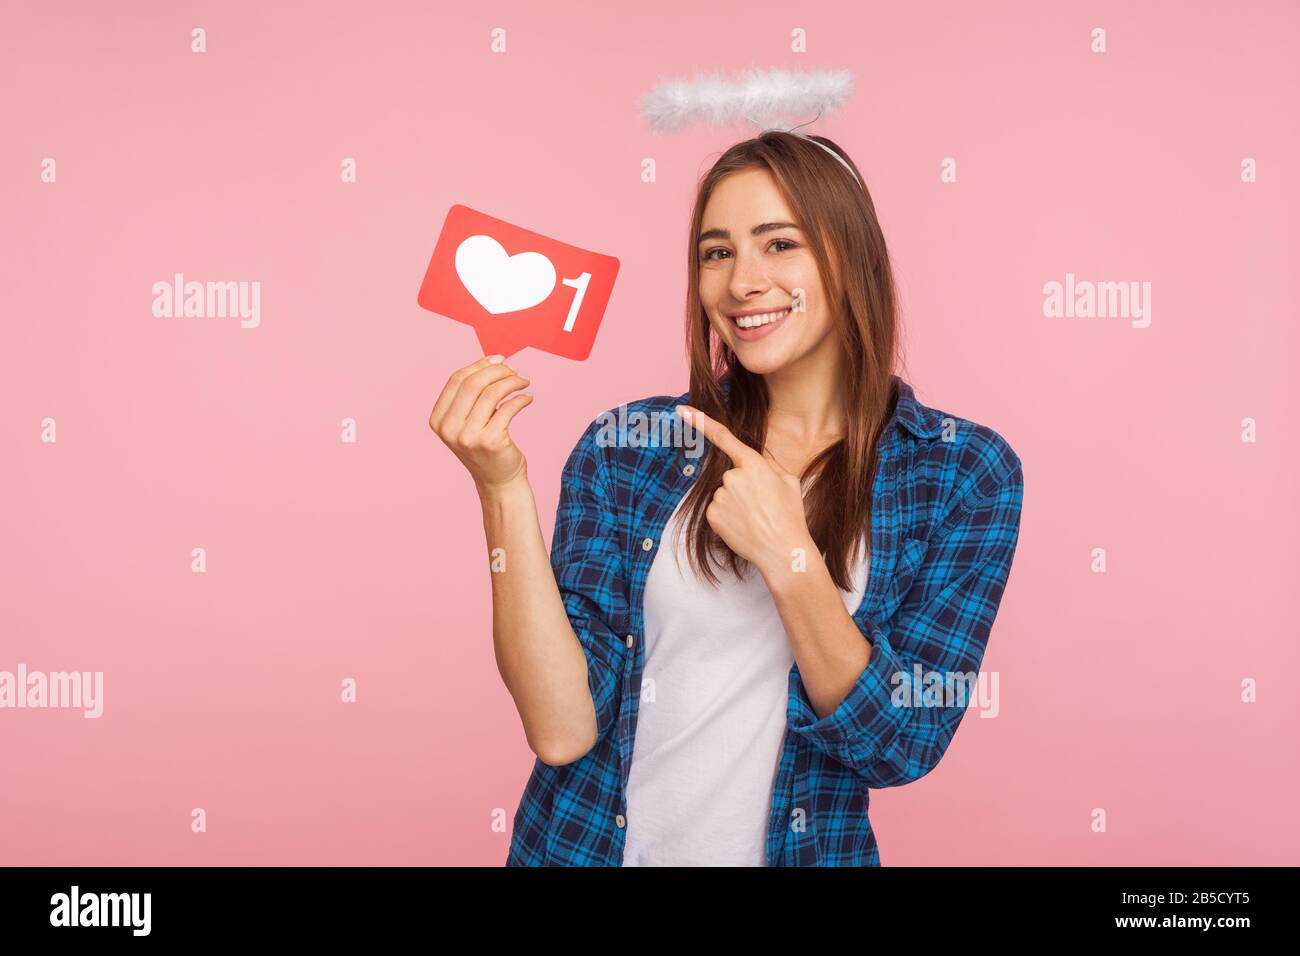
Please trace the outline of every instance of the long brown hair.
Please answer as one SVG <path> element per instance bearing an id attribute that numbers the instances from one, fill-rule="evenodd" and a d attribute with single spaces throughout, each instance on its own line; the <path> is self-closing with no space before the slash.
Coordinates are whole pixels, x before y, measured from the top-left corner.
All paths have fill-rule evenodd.
<path id="1" fill-rule="evenodd" d="M 699 298 L 699 241 L 704 210 L 717 184 L 728 175 L 749 168 L 767 169 L 795 215 L 817 263 L 845 359 L 846 434 L 810 461 L 802 477 L 817 476 L 805 499 L 809 532 L 824 557 L 832 579 L 841 590 L 851 590 L 851 563 L 861 542 L 869 542 L 872 486 L 875 477 L 876 445 L 895 401 L 893 370 L 898 337 L 895 289 L 885 242 L 871 198 L 843 165 L 821 148 L 792 133 L 771 130 L 729 148 L 701 180 L 693 210 L 688 256 L 687 328 L 690 404 L 727 426 L 740 440 L 760 451 L 765 445 L 769 396 L 764 378 L 747 370 L 714 331 Z M 716 587 L 715 561 L 721 556 L 732 572 L 740 576 L 747 562 L 728 548 L 703 515 L 732 462 L 712 446 L 683 506 L 691 564 Z M 833 141 L 817 135 L 815 139 L 853 162 Z"/>

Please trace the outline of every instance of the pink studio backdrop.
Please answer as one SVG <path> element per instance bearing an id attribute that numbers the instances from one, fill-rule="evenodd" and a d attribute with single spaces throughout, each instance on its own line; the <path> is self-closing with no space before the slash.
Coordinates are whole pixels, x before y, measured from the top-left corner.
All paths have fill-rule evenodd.
<path id="1" fill-rule="evenodd" d="M 549 541 L 561 463 L 590 419 L 623 401 L 686 388 L 682 325 L 687 217 L 696 179 L 742 129 L 652 135 L 637 114 L 637 97 L 659 77 L 752 65 L 852 69 L 857 87 L 846 109 L 813 127 L 843 144 L 865 172 L 894 255 L 906 332 L 906 370 L 923 402 L 997 428 L 1025 462 L 1022 540 L 984 666 L 1000 675 L 998 717 L 969 713 L 939 769 L 916 784 L 871 795 L 884 864 L 1278 864 L 1299 862 L 1297 520 L 1296 261 L 1300 12 L 1291 3 L 989 4 L 467 4 L 49 3 L 9 7 L 1 34 L 4 337 L 0 373 L 3 521 L 0 670 L 103 671 L 103 711 L 0 709 L 0 864 L 501 864 L 532 757 L 492 657 L 489 564 L 471 481 L 426 426 L 433 399 L 452 370 L 479 355 L 472 329 L 418 309 L 415 295 L 447 208 L 457 202 L 622 260 L 612 300 L 589 362 L 520 352 L 538 399 L 517 420 Z M 180 272 L 197 281 L 260 281 L 261 321 L 154 317 L 152 285 Z M 1044 316 L 1043 285 L 1078 279 L 1151 283 L 1151 323 Z M 192 28 L 207 30 L 207 53 L 190 52 Z M 343 679 L 357 680 L 357 703 L 340 702 Z M 492 29 L 506 30 L 507 52 L 490 52 Z M 1095 27 L 1107 31 L 1107 53 L 1090 52 Z M 790 52 L 794 29 L 806 30 L 808 53 Z M 356 159 L 357 183 L 340 181 L 344 158 Z M 207 573 L 190 571 L 196 547 L 207 549 Z M 340 440 L 342 419 L 356 419 L 357 442 Z M 1093 548 L 1106 549 L 1107 573 L 1091 571 Z M 657 161 L 657 182 L 641 182 L 644 158 Z M 41 441 L 43 419 L 56 420 L 57 443 Z M 1257 442 L 1242 441 L 1243 418 L 1257 421 Z M 193 809 L 206 811 L 207 832 L 191 832 Z M 1242 182 L 1244 159 L 1257 162 L 1258 182 Z"/>

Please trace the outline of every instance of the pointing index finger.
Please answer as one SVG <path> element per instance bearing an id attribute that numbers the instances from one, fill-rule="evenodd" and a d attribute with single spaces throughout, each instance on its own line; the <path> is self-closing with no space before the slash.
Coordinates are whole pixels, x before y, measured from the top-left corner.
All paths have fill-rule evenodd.
<path id="1" fill-rule="evenodd" d="M 722 450 L 736 465 L 762 458 L 758 452 L 740 440 L 725 426 L 689 405 L 677 405 L 676 409 L 681 417 L 702 432 L 708 440 Z"/>

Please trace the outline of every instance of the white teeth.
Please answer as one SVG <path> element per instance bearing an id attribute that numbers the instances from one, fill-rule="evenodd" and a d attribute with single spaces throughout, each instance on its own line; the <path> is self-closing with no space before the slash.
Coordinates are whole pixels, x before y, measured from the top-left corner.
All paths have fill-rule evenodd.
<path id="1" fill-rule="evenodd" d="M 791 310 L 788 309 L 777 312 L 740 317 L 735 320 L 741 328 L 753 328 L 768 324 L 778 320 L 786 316 Z"/>

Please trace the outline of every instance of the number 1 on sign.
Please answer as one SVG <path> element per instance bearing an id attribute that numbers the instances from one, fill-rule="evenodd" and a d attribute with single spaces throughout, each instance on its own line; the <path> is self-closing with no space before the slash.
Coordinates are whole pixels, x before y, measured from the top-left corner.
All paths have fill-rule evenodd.
<path id="1" fill-rule="evenodd" d="M 585 271 L 575 280 L 563 279 L 562 284 L 576 289 L 577 293 L 574 298 L 564 324 L 563 329 L 566 333 L 572 330 L 591 277 L 591 273 Z"/>

